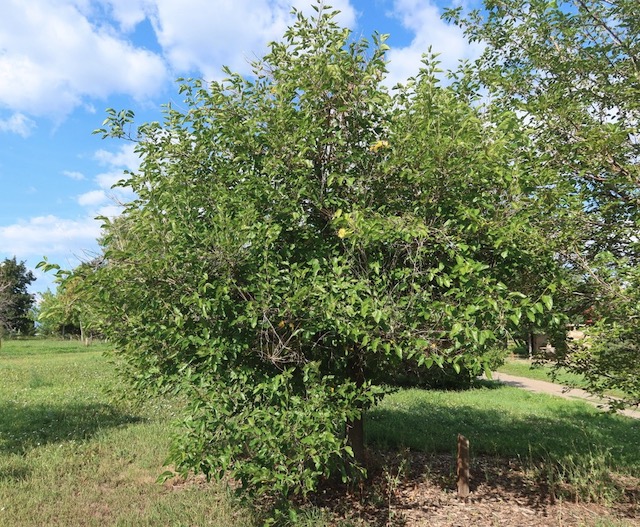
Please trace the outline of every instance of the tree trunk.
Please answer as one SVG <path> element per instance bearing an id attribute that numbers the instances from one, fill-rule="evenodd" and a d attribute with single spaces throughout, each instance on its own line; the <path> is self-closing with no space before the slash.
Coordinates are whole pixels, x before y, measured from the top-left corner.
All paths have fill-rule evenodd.
<path id="1" fill-rule="evenodd" d="M 347 424 L 347 440 L 353 451 L 356 462 L 364 467 L 365 463 L 364 428 L 364 419 L 362 415 L 359 419 L 350 420 Z M 358 347 L 354 347 L 349 353 L 348 364 L 348 370 L 349 378 L 359 387 L 363 386 L 365 379 L 361 351 Z"/>
<path id="2" fill-rule="evenodd" d="M 469 440 L 462 435 L 458 433 L 457 448 L 457 478 L 458 496 L 465 499 L 469 496 L 470 490 L 469 491 L 470 469 L 470 459 Z"/>
<path id="3" fill-rule="evenodd" d="M 364 467 L 365 463 L 364 431 L 363 421 L 362 418 L 347 422 L 347 432 L 348 444 L 352 448 L 356 462 Z"/>
<path id="4" fill-rule="evenodd" d="M 82 343 L 86 345 L 85 346 L 87 345 L 86 337 L 85 336 L 85 331 L 82 322 L 80 322 L 80 338 Z"/>

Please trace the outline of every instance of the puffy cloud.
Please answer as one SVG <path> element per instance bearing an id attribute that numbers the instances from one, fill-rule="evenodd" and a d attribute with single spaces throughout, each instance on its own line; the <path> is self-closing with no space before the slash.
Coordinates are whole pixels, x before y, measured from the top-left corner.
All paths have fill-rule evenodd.
<path id="1" fill-rule="evenodd" d="M 122 211 L 122 207 L 113 203 L 112 205 L 106 205 L 99 208 L 96 215 L 100 217 L 114 218 L 120 215 Z"/>
<path id="2" fill-rule="evenodd" d="M 80 172 L 76 171 L 62 171 L 63 175 L 71 179 L 78 181 L 84 180 L 85 178 L 84 174 Z"/>
<path id="3" fill-rule="evenodd" d="M 126 177 L 122 170 L 116 170 L 108 172 L 100 173 L 94 178 L 100 190 L 91 191 L 78 197 L 78 204 L 88 206 L 102 205 L 105 201 L 111 201 L 110 207 L 117 208 L 120 214 L 123 205 L 135 199 L 135 195 L 131 189 L 125 187 L 111 188 L 118 182 Z M 95 215 L 105 215 L 97 211 Z M 110 214 L 108 216 L 113 216 L 118 214 Z"/>
<path id="4" fill-rule="evenodd" d="M 98 205 L 104 203 L 108 199 L 106 193 L 102 190 L 93 190 L 80 195 L 78 198 L 78 203 L 83 206 L 93 206 Z"/>
<path id="5" fill-rule="evenodd" d="M 234 71 L 247 74 L 250 70 L 250 61 L 262 55 L 266 50 L 269 42 L 280 38 L 292 21 L 290 4 L 306 13 L 311 11 L 309 0 L 221 0 L 214 2 L 207 0 L 186 0 L 179 2 L 172 0 L 157 0 L 152 4 L 139 0 L 139 4 L 145 4 L 160 44 L 167 59 L 175 72 L 199 71 L 206 78 L 220 78 L 222 65 L 228 66 Z M 331 5 L 342 12 L 338 19 L 342 25 L 352 26 L 355 20 L 355 12 L 348 0 L 333 0 Z M 115 12 L 122 2 L 111 0 Z"/>
<path id="6" fill-rule="evenodd" d="M 19 258 L 36 259 L 46 255 L 52 260 L 74 256 L 78 261 L 86 258 L 87 252 L 97 251 L 96 239 L 100 236 L 101 221 L 94 218 L 98 216 L 116 217 L 122 210 L 120 203 L 128 202 L 133 196 L 132 191 L 125 189 L 111 189 L 112 185 L 124 177 L 124 169 L 136 170 L 140 160 L 133 150 L 133 145 L 126 144 L 114 151 L 100 150 L 93 157 L 102 164 L 108 166 L 109 170 L 95 176 L 94 181 L 97 187 L 76 197 L 77 203 L 85 208 L 85 216 L 79 219 L 68 219 L 53 215 L 39 216 L 0 227 L 0 246 L 2 254 L 15 255 Z M 73 179 L 81 180 L 85 176 L 78 172 L 64 171 L 64 175 Z"/>
<path id="7" fill-rule="evenodd" d="M 0 119 L 0 132 L 8 132 L 17 134 L 25 138 L 29 136 L 35 126 L 35 122 L 18 111 L 6 119 Z"/>
<path id="8" fill-rule="evenodd" d="M 129 95 L 141 101 L 162 92 L 173 75 L 197 75 L 212 79 L 221 76 L 221 66 L 226 65 L 244 74 L 250 70 L 249 61 L 264 52 L 269 41 L 279 38 L 291 21 L 290 4 L 305 12 L 312 11 L 308 0 L 100 0 L 5 0 L 0 19 L 0 106 L 17 113 L 13 121 L 0 121 L 0 130 L 28 134 L 29 124 L 21 115 L 44 116 L 61 120 L 77 107 L 92 110 L 91 99 L 104 99 L 114 94 Z M 133 30 L 146 19 L 152 24 L 158 42 L 145 42 L 144 47 L 135 45 Z M 334 0 L 330 3 L 342 12 L 338 19 L 344 25 L 353 26 L 356 14 L 349 0 Z"/>
<path id="9" fill-rule="evenodd" d="M 65 219 L 52 215 L 36 217 L 10 225 L 0 227 L 0 246 L 5 254 L 15 255 L 19 258 L 40 257 L 45 254 L 53 256 L 74 254 L 81 255 L 87 247 L 95 247 L 97 238 L 100 233 L 100 223 L 92 218 L 88 218 L 77 220 Z"/>
<path id="10" fill-rule="evenodd" d="M 134 151 L 135 145 L 131 144 L 124 144 L 117 151 L 98 150 L 93 156 L 100 164 L 108 166 L 110 170 L 97 174 L 94 179 L 100 189 L 105 192 L 105 195 L 114 202 L 114 206 L 131 201 L 134 197 L 133 192 L 129 189 L 120 187 L 115 189 L 111 187 L 128 176 L 123 171 L 128 170 L 133 172 L 138 169 L 141 161 L 137 153 Z"/>
<path id="11" fill-rule="evenodd" d="M 109 6 L 113 17 L 118 23 L 121 30 L 127 32 L 133 30 L 137 24 L 141 22 L 147 17 L 147 13 L 153 11 L 153 2 L 145 0 L 106 0 Z"/>
<path id="12" fill-rule="evenodd" d="M 116 183 L 126 178 L 125 170 L 136 171 L 140 163 L 140 157 L 134 152 L 135 144 L 123 144 L 115 152 L 102 149 L 95 152 L 94 159 L 102 165 L 106 165 L 109 169 L 96 175 L 93 179 L 99 189 L 91 190 L 76 197 L 79 205 L 89 207 L 94 211 L 94 215 L 105 216 L 116 216 L 123 210 L 121 205 L 130 201 L 136 196 L 130 189 L 120 187 L 112 188 Z M 100 205 L 109 212 L 107 213 L 95 208 Z M 110 205 L 103 205 L 110 200 Z"/>
<path id="13" fill-rule="evenodd" d="M 131 143 L 123 144 L 116 152 L 102 149 L 96 151 L 93 157 L 101 164 L 133 171 L 137 170 L 140 164 L 140 156 L 134 151 L 135 145 Z M 122 179 L 122 173 L 119 179 Z"/>
<path id="14" fill-rule="evenodd" d="M 391 85 L 404 81 L 409 77 L 417 74 L 421 65 L 422 55 L 428 51 L 430 46 L 433 53 L 439 53 L 440 68 L 444 70 L 455 69 L 461 59 L 476 59 L 482 51 L 482 45 L 477 43 L 469 44 L 461 29 L 448 24 L 441 19 L 442 11 L 432 0 L 395 0 L 393 14 L 400 19 L 402 25 L 414 35 L 410 44 L 405 47 L 391 49 L 387 55 L 389 62 L 389 81 Z"/>
<path id="15" fill-rule="evenodd" d="M 161 57 L 145 49 L 138 48 L 120 36 L 108 24 L 93 22 L 87 17 L 91 5 L 81 2 L 75 3 L 50 0 L 7 0 L 3 5 L 0 21 L 0 106 L 31 115 L 62 118 L 87 98 L 104 98 L 112 94 L 127 94 L 140 99 L 152 96 L 167 79 L 166 67 Z"/>
<path id="16" fill-rule="evenodd" d="M 112 188 L 118 182 L 125 178 L 125 174 L 120 170 L 112 171 L 98 174 L 95 178 L 95 182 L 97 183 L 98 187 L 104 190 L 108 190 Z"/>

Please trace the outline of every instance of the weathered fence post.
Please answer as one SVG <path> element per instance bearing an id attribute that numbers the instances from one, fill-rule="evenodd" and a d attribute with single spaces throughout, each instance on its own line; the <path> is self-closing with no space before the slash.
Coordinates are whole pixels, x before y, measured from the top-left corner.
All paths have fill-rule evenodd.
<path id="1" fill-rule="evenodd" d="M 462 435 L 458 433 L 457 444 L 457 480 L 458 496 L 461 498 L 467 498 L 469 494 L 470 462 L 469 440 Z"/>

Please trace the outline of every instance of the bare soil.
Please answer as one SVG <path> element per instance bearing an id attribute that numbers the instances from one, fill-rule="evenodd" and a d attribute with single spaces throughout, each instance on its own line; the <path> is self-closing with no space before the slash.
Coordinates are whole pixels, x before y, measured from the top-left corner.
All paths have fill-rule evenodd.
<path id="1" fill-rule="evenodd" d="M 571 496 L 570 489 L 564 489 L 564 499 L 558 499 L 542 481 L 536 481 L 518 462 L 494 458 L 480 458 L 472 461 L 470 495 L 466 500 L 457 497 L 454 459 L 448 456 L 435 456 L 412 452 L 405 452 L 400 456 L 396 454 L 380 455 L 370 480 L 351 492 L 328 487 L 313 499 L 314 506 L 326 509 L 335 520 L 334 526 L 407 527 L 427 526 L 432 527 L 552 527 L 605 527 L 640 526 L 640 489 L 637 478 L 632 480 L 625 496 L 620 502 L 610 505 L 583 503 Z"/>

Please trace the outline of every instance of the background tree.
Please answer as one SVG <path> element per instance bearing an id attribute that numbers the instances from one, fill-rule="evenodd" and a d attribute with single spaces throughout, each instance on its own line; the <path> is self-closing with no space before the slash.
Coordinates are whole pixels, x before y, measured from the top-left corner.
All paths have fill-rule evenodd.
<path id="1" fill-rule="evenodd" d="M 55 292 L 48 290 L 40 294 L 37 317 L 38 323 L 38 334 L 46 337 L 55 336 L 60 336 L 65 337 L 70 335 L 79 334 L 79 329 L 75 325 L 68 323 L 70 322 L 64 315 L 64 311 Z"/>
<path id="2" fill-rule="evenodd" d="M 4 333 L 30 335 L 34 332 L 34 319 L 29 315 L 34 302 L 34 296 L 28 292 L 28 287 L 35 279 L 33 273 L 27 269 L 24 262 L 18 263 L 15 257 L 11 259 L 7 258 L 0 264 L 0 335 Z"/>
<path id="3" fill-rule="evenodd" d="M 6 291 L 10 288 L 8 283 L 2 283 L 0 286 L 0 306 L 4 306 L 8 304 L 6 295 Z M 6 330 L 5 327 L 4 319 L 0 317 L 0 345 L 1 347 L 3 337 Z"/>
<path id="4" fill-rule="evenodd" d="M 56 279 L 57 285 L 55 293 L 48 291 L 43 294 L 39 305 L 38 318 L 40 329 L 44 334 L 62 336 L 76 336 L 88 345 L 91 338 L 99 335 L 98 326 L 92 295 L 92 289 L 88 287 L 87 280 L 101 263 L 100 258 L 89 262 L 84 262 L 71 271 L 61 271 L 58 265 L 48 263 L 46 260 L 37 265 L 48 271 L 53 270 L 58 270 Z"/>
<path id="5" fill-rule="evenodd" d="M 483 41 L 486 45 L 476 77 L 498 106 L 517 112 L 532 131 L 532 140 L 539 158 L 536 170 L 553 170 L 556 176 L 549 190 L 567 204 L 557 217 L 556 236 L 550 237 L 570 276 L 563 304 L 571 322 L 580 322 L 589 319 L 596 323 L 588 346 L 574 349 L 558 357 L 561 364 L 587 376 L 592 390 L 599 392 L 606 388 L 617 388 L 626 391 L 632 404 L 640 401 L 640 358 L 636 344 L 638 337 L 638 228 L 640 224 L 640 20 L 637 0 L 486 0 L 486 11 L 477 11 L 462 20 L 460 8 L 447 15 L 463 26 L 472 41 Z"/>
<path id="6" fill-rule="evenodd" d="M 318 6 L 318 16 L 309 20 L 298 13 L 296 23 L 255 67 L 250 80 L 231 73 L 221 82 L 184 81 L 184 112 L 168 105 L 164 122 L 141 125 L 135 138 L 142 167 L 125 181 L 138 195 L 116 222 L 105 221 L 105 263 L 91 278 L 104 331 L 116 346 L 137 387 L 182 393 L 191 402 L 170 458 L 180 470 L 195 469 L 217 477 L 228 471 L 249 489 L 287 494 L 314 490 L 320 480 L 337 472 L 348 478 L 365 462 L 362 414 L 385 393 L 375 380 L 402 360 L 425 366 L 482 369 L 487 349 L 505 344 L 509 331 L 524 320 L 548 317 L 557 265 L 542 243 L 544 222 L 552 204 L 539 203 L 533 189 L 545 184 L 543 171 L 531 171 L 530 139 L 513 112 L 481 108 L 470 85 L 460 78 L 447 87 L 439 86 L 436 61 L 426 58 L 422 72 L 391 96 L 382 83 L 386 72 L 384 37 L 356 41 L 333 21 L 333 14 Z M 133 114 L 110 110 L 103 135 L 125 137 Z M 536 269 L 536 281 L 529 280 L 530 269 Z"/>

